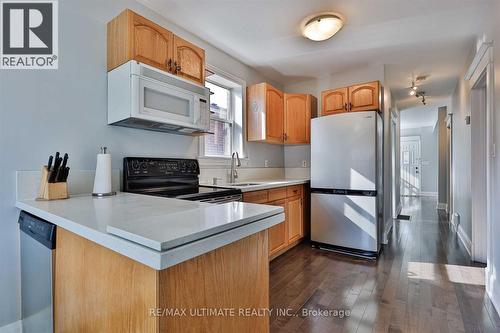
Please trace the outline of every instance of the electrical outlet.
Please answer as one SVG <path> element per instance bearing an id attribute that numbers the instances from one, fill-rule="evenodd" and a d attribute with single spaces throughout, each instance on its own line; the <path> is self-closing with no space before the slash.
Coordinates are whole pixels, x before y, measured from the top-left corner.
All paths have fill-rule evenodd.
<path id="1" fill-rule="evenodd" d="M 270 161 L 266 160 L 264 161 L 264 165 L 266 168 L 269 167 L 269 162 Z"/>
<path id="2" fill-rule="evenodd" d="M 308 161 L 304 160 L 302 162 L 302 167 L 305 168 L 307 167 L 307 162 Z"/>

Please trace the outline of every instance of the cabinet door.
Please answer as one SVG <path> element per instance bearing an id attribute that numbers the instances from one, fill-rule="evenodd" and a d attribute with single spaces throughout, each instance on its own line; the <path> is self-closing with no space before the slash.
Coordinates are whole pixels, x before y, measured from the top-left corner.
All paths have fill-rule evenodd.
<path id="1" fill-rule="evenodd" d="M 177 36 L 174 36 L 174 66 L 173 70 L 175 74 L 203 85 L 205 82 L 205 51 L 202 49 Z"/>
<path id="2" fill-rule="evenodd" d="M 266 141 L 273 143 L 283 143 L 284 125 L 284 108 L 283 93 L 279 90 L 268 84 L 266 86 Z"/>
<path id="3" fill-rule="evenodd" d="M 340 89 L 335 89 L 323 91 L 321 95 L 322 101 L 322 109 L 321 116 L 345 112 L 349 111 L 348 110 L 348 88 L 338 88 Z"/>
<path id="4" fill-rule="evenodd" d="M 365 111 L 378 110 L 380 107 L 379 96 L 380 86 L 378 81 L 371 82 L 352 86 L 348 88 L 350 106 L 348 110 L 352 112 L 361 111 Z"/>
<path id="5" fill-rule="evenodd" d="M 132 32 L 131 37 L 134 41 L 131 41 L 132 47 L 132 58 L 138 61 L 158 68 L 169 72 L 169 62 L 172 58 L 173 34 L 169 31 L 137 14 L 133 13 L 133 17 Z"/>
<path id="6" fill-rule="evenodd" d="M 293 242 L 303 237 L 304 232 L 303 229 L 303 201 L 302 197 L 299 196 L 287 199 L 287 210 L 288 214 L 287 218 L 288 224 L 288 239 L 289 243 Z"/>
<path id="7" fill-rule="evenodd" d="M 306 94 L 284 94 L 284 116 L 285 126 L 284 133 L 285 131 L 284 142 L 287 144 L 302 144 L 309 143 L 310 137 L 311 102 L 311 96 Z"/>
<path id="8" fill-rule="evenodd" d="M 269 256 L 271 256 L 282 249 L 287 246 L 288 242 L 288 237 L 287 224 L 288 216 L 286 200 L 279 200 L 272 202 L 268 203 L 269 205 L 282 206 L 285 211 L 285 221 L 272 227 L 268 229 L 268 236 Z"/>

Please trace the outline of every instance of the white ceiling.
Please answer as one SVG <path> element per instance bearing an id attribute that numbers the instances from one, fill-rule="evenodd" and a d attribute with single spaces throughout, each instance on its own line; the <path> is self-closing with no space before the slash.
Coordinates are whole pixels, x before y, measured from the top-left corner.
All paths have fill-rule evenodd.
<path id="1" fill-rule="evenodd" d="M 434 126 L 438 119 L 438 106 L 432 105 L 425 105 L 420 104 L 420 105 L 406 109 L 400 113 L 401 129 L 418 128 L 423 127 Z M 441 101 L 445 104 L 440 105 L 446 105 L 446 101 Z"/>
<path id="2" fill-rule="evenodd" d="M 377 64 L 386 64 L 386 86 L 390 87 L 403 109 L 417 105 L 416 99 L 407 99 L 406 87 L 410 85 L 412 75 L 429 74 L 425 89 L 429 95 L 440 98 L 451 94 L 476 36 L 482 34 L 489 5 L 496 0 L 414 0 L 410 1 L 394 0 L 286 0 L 139 0 L 171 21 L 260 71 L 268 77 L 284 84 L 323 76 L 362 66 Z M 313 42 L 302 38 L 299 26 L 304 16 L 323 11 L 335 11 L 346 17 L 346 25 L 336 36 L 324 42 Z"/>

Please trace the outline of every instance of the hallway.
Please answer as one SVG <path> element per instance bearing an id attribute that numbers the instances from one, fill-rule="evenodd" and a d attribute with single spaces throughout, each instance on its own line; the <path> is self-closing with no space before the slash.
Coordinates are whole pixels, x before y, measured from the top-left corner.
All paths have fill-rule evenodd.
<path id="1" fill-rule="evenodd" d="M 500 332 L 500 320 L 485 292 L 483 266 L 474 264 L 445 219 L 436 209 L 436 199 L 432 197 L 412 198 L 403 198 L 403 214 L 411 215 L 411 221 L 396 221 L 390 236 L 389 244 L 385 245 L 378 262 L 371 262 L 313 249 L 306 242 L 273 261 L 270 267 L 270 305 L 272 309 L 292 309 L 287 315 L 279 316 L 272 315 L 270 332 L 333 332 Z M 331 311 L 320 316 L 303 316 L 302 309 L 321 310 L 339 310 L 339 312 Z"/>

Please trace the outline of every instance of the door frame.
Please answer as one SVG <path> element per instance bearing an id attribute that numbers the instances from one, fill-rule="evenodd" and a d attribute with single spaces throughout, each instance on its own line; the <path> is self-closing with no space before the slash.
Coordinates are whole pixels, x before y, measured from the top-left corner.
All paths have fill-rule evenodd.
<path id="1" fill-rule="evenodd" d="M 451 218 L 453 210 L 453 165 L 453 114 L 448 112 L 446 119 L 445 118 L 446 123 L 447 133 L 447 176 L 448 180 L 447 195 L 447 202 L 446 213 L 448 214 L 448 218 L 451 225 Z"/>
<path id="2" fill-rule="evenodd" d="M 415 195 L 404 195 L 404 193 L 401 193 L 401 196 L 414 197 L 420 197 L 422 192 L 421 189 L 422 182 L 421 163 L 421 153 L 422 155 L 421 148 L 422 150 L 421 143 L 421 137 L 417 135 L 412 135 L 414 136 L 401 136 L 400 153 L 400 163 L 401 175 L 400 173 L 401 183 L 399 184 L 403 184 L 401 176 L 403 171 L 401 167 L 402 150 L 401 148 L 404 142 L 407 141 L 418 140 L 418 162 L 419 166 L 418 171 L 418 178 L 419 186 L 418 193 Z"/>
<path id="3" fill-rule="evenodd" d="M 399 114 L 396 108 L 391 108 L 391 171 L 392 193 L 392 210 L 393 218 L 397 218 L 400 213 L 402 208 L 401 203 L 401 197 L 400 189 L 401 179 L 400 172 L 401 162 L 399 157 L 398 142 L 400 135 L 398 131 Z"/>
<path id="4" fill-rule="evenodd" d="M 491 244 L 492 244 L 491 219 L 492 167 L 492 158 L 495 158 L 494 123 L 493 113 L 494 109 L 493 103 L 494 99 L 494 79 L 493 50 L 490 43 L 484 43 L 481 45 L 487 49 L 480 55 L 479 61 L 473 61 L 470 67 L 475 66 L 475 68 L 470 68 L 468 72 L 473 74 L 466 75 L 465 80 L 470 81 L 470 90 L 471 98 L 475 88 L 485 77 L 486 85 L 486 120 L 483 128 L 479 131 L 471 131 L 471 137 L 478 138 L 481 132 L 485 131 L 486 135 L 485 150 L 486 148 L 485 159 L 486 173 L 474 173 L 475 163 L 471 164 L 471 176 L 478 177 L 483 177 L 482 180 L 486 185 L 486 193 L 479 193 L 477 189 L 471 188 L 471 198 L 486 199 L 486 221 L 483 223 L 478 223 L 472 215 L 471 225 L 472 229 L 471 240 L 471 258 L 475 261 L 483 261 L 484 244 L 486 244 L 486 256 L 484 262 L 493 257 Z M 472 204 L 473 206 L 477 201 L 473 199 Z M 478 231 L 478 228 L 483 228 L 483 230 Z M 471 114 L 473 106 L 471 102 Z"/>

